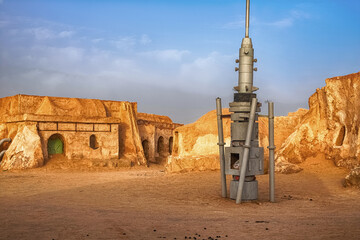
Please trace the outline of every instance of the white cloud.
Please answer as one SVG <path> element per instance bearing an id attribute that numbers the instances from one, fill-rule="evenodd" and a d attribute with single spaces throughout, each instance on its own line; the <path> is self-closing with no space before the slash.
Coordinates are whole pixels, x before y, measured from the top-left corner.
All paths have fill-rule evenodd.
<path id="1" fill-rule="evenodd" d="M 25 30 L 25 32 L 30 34 L 34 35 L 34 37 L 38 40 L 54 39 L 56 34 L 51 30 L 44 28 L 38 27 L 40 28 L 33 28 Z"/>
<path id="2" fill-rule="evenodd" d="M 104 41 L 104 39 L 102 38 L 98 38 L 90 40 L 94 43 L 98 43 Z"/>
<path id="3" fill-rule="evenodd" d="M 4 96 L 21 92 L 31 94 L 66 96 L 81 97 L 138 101 L 140 106 L 148 105 L 160 109 L 168 103 L 170 110 L 175 111 L 177 115 L 184 115 L 180 108 L 190 109 L 199 114 L 204 110 L 203 106 L 206 101 L 213 107 L 213 96 L 231 96 L 231 88 L 237 84 L 237 74 L 233 69 L 235 56 L 230 56 L 215 52 L 199 56 L 195 52 L 179 49 L 152 49 L 151 38 L 145 34 L 133 36 L 124 36 L 110 40 L 102 35 L 93 32 L 85 37 L 79 36 L 87 30 L 79 29 L 75 32 L 73 27 L 40 21 L 26 21 L 10 19 L 11 28 L 6 28 L 4 32 L 7 36 L 2 41 L 3 46 L 0 53 L 1 83 L 0 93 Z M 294 22 L 308 16 L 295 10 L 290 17 L 268 23 L 254 21 L 254 25 L 263 25 L 270 24 L 274 27 L 287 27 L 292 26 Z M 244 20 L 229 23 L 225 27 L 231 28 L 244 27 Z M 114 47 L 124 50 L 132 49 L 128 52 L 114 51 Z M 198 101 L 199 96 L 204 96 L 201 105 Z M 33 42 L 34 38 L 40 40 L 55 40 Z M 184 108 L 184 102 L 190 102 Z M 256 84 L 261 89 L 267 89 L 261 86 Z M 67 41 L 69 37 L 74 41 Z M 143 99 L 147 95 L 147 102 Z M 13 35 L 9 35 L 10 30 Z"/>
<path id="4" fill-rule="evenodd" d="M 294 23 L 294 19 L 292 18 L 286 18 L 272 22 L 267 23 L 266 25 L 273 26 L 278 28 L 282 28 L 291 27 Z"/>
<path id="5" fill-rule="evenodd" d="M 140 56 L 144 56 L 148 58 L 154 58 L 158 60 L 165 61 L 180 61 L 184 58 L 183 57 L 190 54 L 190 51 L 186 50 L 168 49 L 166 50 L 158 50 L 140 53 L 139 54 Z"/>
<path id="6" fill-rule="evenodd" d="M 142 37 L 127 36 L 118 38 L 118 39 L 110 41 L 110 43 L 114 45 L 117 48 L 121 50 L 128 50 L 133 48 L 137 45 L 139 44 L 143 45 L 147 45 L 151 43 L 152 41 L 148 35 L 144 34 L 140 36 Z M 98 39 L 95 39 L 95 42 L 94 40 L 92 41 L 96 43 Z M 100 39 L 101 41 L 104 39 Z"/>
<path id="7" fill-rule="evenodd" d="M 41 27 L 36 27 L 38 28 L 33 28 L 25 29 L 24 32 L 32 35 L 38 40 L 47 40 L 59 38 L 66 38 L 70 37 L 74 35 L 74 32 L 72 31 L 65 31 L 57 32 L 47 28 Z"/>
<path id="8" fill-rule="evenodd" d="M 116 40 L 111 41 L 112 44 L 117 48 L 121 50 L 127 50 L 133 48 L 136 44 L 136 39 L 133 37 L 129 37 L 128 35 L 127 37 L 123 37 Z"/>
<path id="9" fill-rule="evenodd" d="M 310 18 L 310 16 L 309 14 L 299 10 L 291 10 L 289 13 L 290 16 L 282 19 L 271 22 L 265 23 L 265 25 L 273 26 L 279 28 L 285 28 L 290 27 L 294 25 L 296 21 Z"/>
<path id="10" fill-rule="evenodd" d="M 73 31 L 63 31 L 61 32 L 57 35 L 61 38 L 64 38 L 71 37 L 75 34 L 74 33 Z"/>
<path id="11" fill-rule="evenodd" d="M 277 19 L 272 21 L 266 22 L 256 19 L 258 18 L 252 17 L 251 21 L 251 25 L 260 26 L 270 26 L 278 28 L 285 28 L 293 26 L 295 23 L 297 21 L 310 18 L 309 14 L 300 10 L 291 10 L 285 15 L 289 15 L 288 16 L 281 19 Z M 245 19 L 244 21 L 245 16 L 240 16 L 238 20 L 231 22 L 225 23 L 222 27 L 222 28 L 227 29 L 235 29 L 244 28 L 245 26 Z"/>
<path id="12" fill-rule="evenodd" d="M 207 56 L 196 58 L 192 62 L 188 63 L 183 63 L 180 67 L 180 69 L 178 77 L 180 81 L 185 82 L 184 87 L 186 89 L 193 89 L 190 91 L 213 93 L 221 91 L 223 89 L 231 89 L 231 84 L 236 84 L 236 74 L 232 71 L 231 64 L 233 61 L 233 57 L 221 54 L 216 52 L 212 52 Z M 235 79 L 233 81 L 230 79 Z"/>
<path id="13" fill-rule="evenodd" d="M 57 47 L 38 46 L 29 48 L 25 53 L 24 51 L 22 56 L 18 59 L 18 63 L 25 68 L 34 69 L 39 69 L 55 71 L 61 72 L 74 73 L 85 72 L 83 68 L 88 67 L 81 64 L 84 62 L 85 56 L 85 50 L 81 48 L 71 47 L 63 47 L 65 48 Z"/>
<path id="14" fill-rule="evenodd" d="M 245 20 L 240 20 L 236 21 L 230 22 L 224 24 L 222 27 L 222 28 L 227 29 L 236 29 L 243 28 L 245 25 Z"/>
<path id="15" fill-rule="evenodd" d="M 20 78 L 29 81 L 34 81 L 34 79 L 38 79 L 41 84 L 41 87 L 45 88 L 49 90 L 55 90 L 60 84 L 64 82 L 66 74 L 63 73 L 46 71 L 38 69 L 31 69 L 31 70 L 23 72 L 20 74 Z"/>
<path id="16" fill-rule="evenodd" d="M 140 39 L 140 42 L 142 45 L 146 45 L 151 43 L 152 41 L 149 37 L 148 35 L 144 34 L 143 34 Z"/>
<path id="17" fill-rule="evenodd" d="M 312 16 L 308 13 L 300 10 L 292 10 L 291 12 L 291 16 L 297 19 L 308 19 Z"/>

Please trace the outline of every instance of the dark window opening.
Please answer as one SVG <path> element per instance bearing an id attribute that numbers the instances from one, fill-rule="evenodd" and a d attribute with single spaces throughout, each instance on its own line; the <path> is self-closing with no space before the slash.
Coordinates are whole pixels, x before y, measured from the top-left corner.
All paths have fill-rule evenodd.
<path id="1" fill-rule="evenodd" d="M 164 139 L 161 135 L 158 140 L 157 148 L 157 152 L 160 154 L 163 154 L 165 152 L 165 148 Z"/>
<path id="2" fill-rule="evenodd" d="M 231 153 L 231 168 L 234 169 L 241 169 L 239 168 L 240 164 L 240 154 L 236 153 Z"/>
<path id="3" fill-rule="evenodd" d="M 169 150 L 170 156 L 172 154 L 173 150 L 173 137 L 170 137 L 169 140 Z"/>
<path id="4" fill-rule="evenodd" d="M 99 147 L 97 140 L 95 135 L 91 135 L 90 138 L 89 146 L 93 149 L 98 149 Z"/>
<path id="5" fill-rule="evenodd" d="M 142 145 L 144 152 L 145 157 L 148 162 L 149 160 L 149 144 L 148 140 L 143 140 L 142 143 Z"/>

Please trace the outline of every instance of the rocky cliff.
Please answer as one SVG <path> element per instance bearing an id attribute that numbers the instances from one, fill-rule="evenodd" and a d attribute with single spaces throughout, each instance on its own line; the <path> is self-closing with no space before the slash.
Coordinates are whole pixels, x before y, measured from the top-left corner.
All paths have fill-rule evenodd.
<path id="1" fill-rule="evenodd" d="M 353 170 L 347 179 L 351 179 L 360 165 L 360 137 L 359 133 L 360 121 L 360 73 L 354 73 L 354 74 L 326 79 L 326 86 L 317 90 L 309 99 L 309 111 L 300 118 L 300 124 L 296 127 L 294 132 L 287 138 L 277 153 L 276 162 L 287 162 L 296 164 L 305 161 L 308 157 L 315 156 L 319 153 L 323 153 L 327 159 L 333 160 L 336 165 L 348 168 Z"/>
<path id="2" fill-rule="evenodd" d="M 360 72 L 348 75 L 326 79 L 326 86 L 317 90 L 309 99 L 309 110 L 302 109 L 283 117 L 275 117 L 276 168 L 278 172 L 288 173 L 302 171 L 298 165 L 309 157 L 313 157 L 320 153 L 325 155 L 327 160 L 332 160 L 338 166 L 349 168 L 351 172 L 346 178 L 346 184 L 351 185 L 358 182 L 360 161 L 360 137 L 359 133 L 360 121 Z M 213 169 L 214 163 L 218 158 L 216 118 L 216 111 L 211 111 L 194 123 L 175 129 L 174 149 L 176 149 L 176 157 L 170 158 L 168 162 L 168 170 L 173 171 L 181 171 L 188 170 L 195 165 L 197 169 Z M 264 147 L 268 146 L 268 135 L 267 118 L 259 118 L 259 129 L 260 145 Z M 225 137 L 229 143 L 230 120 L 226 120 L 224 123 Z M 203 159 L 197 164 L 191 163 L 190 155 L 194 159 Z M 268 155 L 267 148 L 264 155 Z M 210 160 L 206 161 L 206 154 Z"/>
<path id="3" fill-rule="evenodd" d="M 180 172 L 196 170 L 202 170 L 209 169 L 214 170 L 219 168 L 218 146 L 217 119 L 216 110 L 213 110 L 204 115 L 195 122 L 175 129 L 174 148 L 173 156 L 169 158 L 167 167 L 170 172 Z M 276 117 L 274 123 L 276 131 L 275 140 L 275 145 L 280 146 L 289 137 L 300 122 L 301 118 L 308 110 L 304 109 L 300 109 L 294 113 L 290 113 L 286 116 Z M 268 146 L 268 119 L 265 117 L 259 117 L 259 140 L 260 146 L 264 147 L 265 157 L 265 168 L 267 168 L 268 150 L 266 147 Z M 277 164 L 278 171 L 295 172 L 300 170 L 297 166 L 287 162 L 282 162 Z M 228 147 L 231 139 L 230 134 L 230 118 L 223 118 L 224 139 Z M 226 108 L 222 110 L 225 115 L 229 114 L 229 110 Z"/>
<path id="4" fill-rule="evenodd" d="M 171 172 L 181 172 L 197 170 L 214 170 L 219 169 L 218 156 L 218 149 L 217 145 L 218 140 L 217 129 L 217 122 L 216 110 L 213 110 L 203 116 L 193 123 L 176 128 L 174 132 L 173 154 L 168 159 L 167 170 Z M 224 125 L 224 138 L 225 142 L 230 143 L 230 127 L 230 119 L 224 119 L 223 123 Z M 223 114 L 229 114 L 228 109 L 223 109 Z"/>

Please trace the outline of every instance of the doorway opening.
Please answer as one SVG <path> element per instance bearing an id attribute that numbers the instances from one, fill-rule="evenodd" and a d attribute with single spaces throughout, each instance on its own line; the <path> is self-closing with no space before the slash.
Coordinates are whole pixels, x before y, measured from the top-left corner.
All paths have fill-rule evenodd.
<path id="1" fill-rule="evenodd" d="M 160 157 L 164 155 L 165 151 L 165 147 L 164 138 L 161 136 L 160 136 L 157 143 L 157 153 L 158 153 Z"/>
<path id="2" fill-rule="evenodd" d="M 149 144 L 148 140 L 144 140 L 142 141 L 142 145 L 144 152 L 145 157 L 148 163 L 149 160 Z"/>
<path id="3" fill-rule="evenodd" d="M 169 140 L 169 151 L 170 155 L 172 155 L 173 147 L 173 137 L 170 137 Z"/>
<path id="4" fill-rule="evenodd" d="M 51 136 L 50 137 L 48 140 L 47 148 L 49 156 L 59 154 L 64 154 L 64 138 L 59 134 L 55 134 Z"/>

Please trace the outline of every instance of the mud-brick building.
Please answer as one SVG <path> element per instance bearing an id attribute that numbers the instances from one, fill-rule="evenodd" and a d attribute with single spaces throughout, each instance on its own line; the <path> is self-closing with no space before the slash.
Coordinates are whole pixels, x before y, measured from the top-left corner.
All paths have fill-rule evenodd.
<path id="1" fill-rule="evenodd" d="M 182 124 L 177 124 L 172 122 L 170 118 L 166 116 L 161 116 L 152 114 L 142 113 L 137 114 L 138 119 L 137 124 L 138 122 L 139 131 L 141 139 L 145 157 L 151 162 L 155 162 L 159 163 L 163 162 L 166 157 L 172 154 L 173 144 L 173 130 L 177 127 L 182 126 Z"/>
<path id="2" fill-rule="evenodd" d="M 1 167 L 5 169 L 18 168 L 28 168 L 42 166 L 55 154 L 60 154 L 70 160 L 77 161 L 82 159 L 101 160 L 117 160 L 122 165 L 145 164 L 149 162 L 156 162 L 171 154 L 172 132 L 180 124 L 174 124 L 169 117 L 137 112 L 137 103 L 122 101 L 109 101 L 92 99 L 69 98 L 40 96 L 18 95 L 0 99 L 0 139 L 11 138 L 12 142 L 0 146 L 0 151 L 7 150 L 1 162 Z"/>

